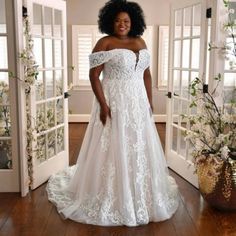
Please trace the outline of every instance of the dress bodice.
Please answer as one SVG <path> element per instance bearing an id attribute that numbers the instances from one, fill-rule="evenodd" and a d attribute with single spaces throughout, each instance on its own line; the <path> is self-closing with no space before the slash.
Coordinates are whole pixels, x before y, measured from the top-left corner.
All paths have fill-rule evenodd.
<path id="1" fill-rule="evenodd" d="M 90 54 L 89 58 L 90 64 L 90 68 L 93 68 L 102 64 L 104 65 L 103 77 L 107 79 L 141 79 L 143 75 L 144 70 L 150 65 L 150 56 L 147 49 L 141 49 L 136 53 L 129 49 L 120 48 L 122 49 L 114 49 L 107 51 L 101 51 Z"/>

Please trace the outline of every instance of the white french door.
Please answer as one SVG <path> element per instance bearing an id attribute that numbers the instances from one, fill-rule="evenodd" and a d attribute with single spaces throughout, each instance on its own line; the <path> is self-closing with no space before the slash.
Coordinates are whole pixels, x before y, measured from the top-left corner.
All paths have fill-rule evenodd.
<path id="1" fill-rule="evenodd" d="M 220 86 L 217 87 L 217 93 L 223 96 L 217 98 L 220 105 L 224 103 L 225 107 L 230 106 L 229 103 L 236 100 L 236 70 L 234 66 L 232 69 L 231 63 L 235 64 L 235 45 L 234 47 L 235 40 L 232 39 L 231 33 L 235 33 L 235 25 L 231 30 L 225 31 L 222 30 L 222 22 L 226 22 L 230 21 L 233 22 L 236 17 L 236 0 L 229 0 L 229 9 L 232 9 L 234 13 L 231 13 L 230 16 L 226 13 L 227 8 L 224 6 L 224 2 L 220 0 L 216 0 L 214 6 L 214 12 L 213 16 L 214 26 L 213 35 L 214 33 L 214 41 L 216 45 L 222 45 L 222 42 L 226 42 L 228 47 L 231 48 L 227 56 L 229 58 L 227 59 L 218 52 L 220 51 L 214 50 L 212 52 L 212 58 L 214 71 L 213 69 L 211 78 L 216 76 L 220 73 L 223 79 L 221 82 Z M 214 87 L 214 80 L 211 86 Z M 218 26 L 221 25 L 221 27 Z"/>
<path id="2" fill-rule="evenodd" d="M 36 134 L 35 140 L 33 148 L 34 152 L 34 157 L 32 161 L 33 172 L 31 188 L 34 189 L 47 180 L 49 176 L 68 166 L 69 161 L 68 150 L 68 102 L 64 95 L 67 90 L 67 70 L 66 17 L 66 2 L 61 0 L 27 0 L 27 7 L 29 18 L 31 23 L 31 27 L 34 44 L 34 53 L 36 61 L 39 66 L 39 74 L 36 81 L 36 84 L 31 93 L 31 113 Z"/>
<path id="3" fill-rule="evenodd" d="M 17 81 L 9 76 L 9 72 L 16 75 L 16 71 L 15 62 L 16 54 L 14 48 L 14 40 L 15 36 L 14 27 L 14 14 L 13 1 L 0 0 L 0 7 L 1 11 L 0 20 L 0 192 L 20 192 L 19 179 L 19 166 L 18 143 L 17 111 L 16 89 Z"/>
<path id="4" fill-rule="evenodd" d="M 186 121 L 182 116 L 182 114 L 186 115 L 193 114 L 197 111 L 188 107 L 192 101 L 188 91 L 190 83 L 197 77 L 203 78 L 206 62 L 207 43 L 206 28 L 207 19 L 206 18 L 206 10 L 205 1 L 201 0 L 177 0 L 171 7 L 170 41 L 169 73 L 168 94 L 167 117 L 168 117 L 166 139 L 166 154 L 169 167 L 195 186 L 197 186 L 197 178 L 194 172 L 193 164 L 191 158 L 191 152 L 192 148 L 191 143 L 185 140 L 183 133 L 185 130 L 189 128 Z"/>
<path id="5" fill-rule="evenodd" d="M 226 60 L 224 57 L 224 61 L 220 63 L 223 65 L 223 69 L 221 72 L 223 75 L 223 81 L 222 88 L 224 96 L 223 99 L 222 103 L 224 103 L 225 107 L 229 106 L 230 109 L 230 102 L 232 101 L 236 102 L 236 68 L 232 68 L 230 64 L 231 64 L 229 60 Z M 235 44 L 235 40 L 232 39 L 232 35 L 230 35 L 230 33 L 234 33 L 235 35 L 235 27 L 234 25 L 233 30 L 234 32 L 231 31 L 228 35 L 225 34 L 221 35 L 221 41 L 226 41 L 227 45 L 231 47 L 230 56 L 231 56 L 230 61 L 236 63 L 236 61 L 235 56 L 236 58 L 235 50 L 236 48 L 234 44 Z M 230 0 L 229 3 L 229 9 L 233 9 L 234 13 L 230 15 L 232 21 L 233 21 L 233 19 L 235 24 L 236 10 L 236 0 Z M 221 10 L 223 6 L 222 7 L 223 3 L 218 2 L 218 10 L 220 14 L 219 15 L 219 22 L 222 22 L 222 18 L 226 20 L 226 16 L 222 15 Z M 222 57 L 220 57 L 220 60 L 222 60 Z"/>

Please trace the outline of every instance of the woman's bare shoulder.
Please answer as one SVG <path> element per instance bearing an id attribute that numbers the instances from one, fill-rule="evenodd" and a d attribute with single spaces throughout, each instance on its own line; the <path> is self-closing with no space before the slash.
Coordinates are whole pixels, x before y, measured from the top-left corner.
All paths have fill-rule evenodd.
<path id="1" fill-rule="evenodd" d="M 107 51 L 109 48 L 110 43 L 112 42 L 112 38 L 114 37 L 110 36 L 105 36 L 101 38 L 97 41 L 97 42 L 93 50 L 93 52 L 103 51 Z"/>
<path id="2" fill-rule="evenodd" d="M 139 36 L 140 37 L 136 37 L 135 39 L 135 43 L 139 49 L 142 49 L 147 48 L 146 44 L 143 38 Z"/>

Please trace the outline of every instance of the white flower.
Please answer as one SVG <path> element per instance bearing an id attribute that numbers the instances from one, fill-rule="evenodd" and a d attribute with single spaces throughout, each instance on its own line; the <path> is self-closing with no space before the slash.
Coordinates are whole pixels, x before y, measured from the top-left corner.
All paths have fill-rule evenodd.
<path id="1" fill-rule="evenodd" d="M 222 117 L 222 121 L 224 121 L 226 123 L 231 123 L 233 119 L 233 116 L 229 114 L 224 114 Z"/>
<path id="2" fill-rule="evenodd" d="M 68 91 L 72 90 L 73 88 L 73 83 L 71 82 L 68 87 Z"/>
<path id="3" fill-rule="evenodd" d="M 226 50 L 230 50 L 229 51 L 232 49 L 232 45 L 226 44 L 224 45 L 226 46 L 224 46 Z"/>
<path id="4" fill-rule="evenodd" d="M 230 59 L 230 58 L 227 54 L 225 57 L 226 62 L 227 61 L 231 60 Z"/>
<path id="5" fill-rule="evenodd" d="M 235 10 L 233 9 L 229 9 L 229 14 L 234 14 L 235 12 Z"/>
<path id="6" fill-rule="evenodd" d="M 227 146 L 225 146 L 221 148 L 221 157 L 223 160 L 227 160 L 228 159 L 230 150 L 229 149 Z"/>
<path id="7" fill-rule="evenodd" d="M 216 138 L 216 143 L 219 144 L 226 143 L 229 137 L 230 133 L 230 132 L 227 134 L 221 134 L 217 137 Z"/>

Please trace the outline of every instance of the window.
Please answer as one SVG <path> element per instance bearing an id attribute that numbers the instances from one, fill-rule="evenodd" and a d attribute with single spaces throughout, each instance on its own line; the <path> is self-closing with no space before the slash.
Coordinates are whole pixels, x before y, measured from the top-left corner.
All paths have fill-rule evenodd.
<path id="1" fill-rule="evenodd" d="M 72 47 L 73 65 L 75 68 L 73 74 L 73 83 L 75 86 L 90 87 L 89 74 L 89 62 L 88 57 L 94 47 L 96 43 L 100 38 L 104 36 L 104 34 L 101 34 L 98 30 L 98 25 L 72 25 Z M 153 45 L 154 33 L 153 26 L 148 26 L 143 36 L 143 37 L 151 54 L 151 66 L 150 66 L 153 76 L 154 74 L 153 69 L 153 58 L 155 57 L 153 53 L 154 49 Z"/>
<path id="2" fill-rule="evenodd" d="M 0 35 L 1 33 L 0 40 L 0 56 L 1 54 L 0 59 L 0 69 L 7 69 L 8 67 L 8 63 L 7 46 L 7 37 L 5 33 L 6 33 L 6 25 L 4 24 L 0 24 Z"/>
<path id="3" fill-rule="evenodd" d="M 158 57 L 159 61 L 158 66 L 158 86 L 159 88 L 163 87 L 163 88 L 167 86 L 168 80 L 168 55 L 169 49 L 168 51 L 169 45 L 169 27 L 167 26 L 159 26 L 159 38 Z"/>
<path id="4" fill-rule="evenodd" d="M 73 64 L 75 68 L 73 75 L 73 81 L 74 85 L 85 86 L 89 86 L 90 85 L 89 78 L 89 62 L 88 57 L 94 47 L 96 43 L 100 38 L 104 36 L 103 34 L 99 33 L 97 25 L 75 25 L 73 26 L 72 27 L 72 38 Z"/>

